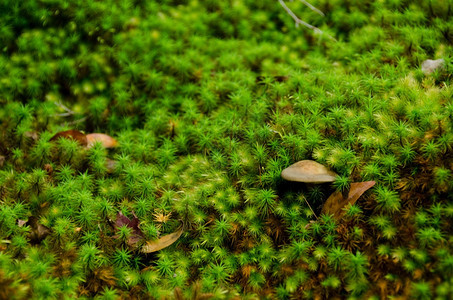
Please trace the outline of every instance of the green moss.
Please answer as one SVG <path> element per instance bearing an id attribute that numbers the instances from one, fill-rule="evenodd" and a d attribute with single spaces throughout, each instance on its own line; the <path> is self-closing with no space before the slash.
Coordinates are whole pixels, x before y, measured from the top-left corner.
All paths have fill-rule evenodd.
<path id="1" fill-rule="evenodd" d="M 286 298 L 298 297 L 317 298 L 410 297 L 418 299 L 447 298 L 452 275 L 452 115 L 452 1 L 310 1 L 325 14 L 324 18 L 299 1 L 284 2 L 299 18 L 323 30 L 323 35 L 298 27 L 277 1 L 150 1 L 142 3 L 126 0 L 83 3 L 79 1 L 8 1 L 0 3 L 0 261 L 0 282 L 6 298 L 66 298 L 83 297 L 112 299 L 136 297 L 173 298 L 180 292 L 186 297 L 211 296 L 215 298 Z M 302 159 L 314 159 L 340 174 L 334 183 L 313 186 L 283 181 L 281 170 Z M 335 189 L 346 194 L 353 182 L 375 180 L 377 185 L 349 207 L 339 221 L 318 212 L 327 198 Z M 185 231 L 179 241 L 155 254 L 145 254 L 128 242 L 138 230 L 127 226 L 114 226 L 119 212 L 130 218 L 137 218 L 143 239 L 152 241 L 177 230 L 183 222 Z M 72 139 L 50 140 L 55 133 L 69 129 L 110 134 L 118 140 L 119 147 L 106 150 L 98 142 L 88 150 Z M 420 66 L 425 59 L 444 59 L 444 68 L 425 75 Z"/>

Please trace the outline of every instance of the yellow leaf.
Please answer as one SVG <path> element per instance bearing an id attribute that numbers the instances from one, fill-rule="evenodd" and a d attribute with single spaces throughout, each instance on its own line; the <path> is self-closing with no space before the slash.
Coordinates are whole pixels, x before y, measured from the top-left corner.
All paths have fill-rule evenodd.
<path id="1" fill-rule="evenodd" d="M 141 251 L 144 253 L 149 253 L 158 251 L 165 248 L 169 246 L 179 239 L 183 232 L 183 228 L 181 228 L 181 229 L 177 231 L 170 234 L 166 235 L 155 241 L 147 241 L 145 245 L 143 246 Z"/>

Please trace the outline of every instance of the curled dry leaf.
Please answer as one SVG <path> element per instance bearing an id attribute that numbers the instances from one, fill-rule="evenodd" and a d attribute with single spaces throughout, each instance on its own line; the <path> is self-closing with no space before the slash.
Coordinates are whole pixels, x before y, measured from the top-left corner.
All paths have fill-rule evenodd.
<path id="1" fill-rule="evenodd" d="M 368 181 L 364 182 L 360 182 L 352 183 L 347 197 L 344 197 L 341 192 L 337 191 L 331 194 L 331 195 L 324 204 L 322 208 L 322 213 L 327 214 L 332 214 L 336 220 L 340 219 L 345 213 L 342 208 L 349 204 L 354 204 L 365 191 L 369 189 L 375 185 L 375 181 Z"/>
<path id="2" fill-rule="evenodd" d="M 145 253 L 149 253 L 158 251 L 167 247 L 171 245 L 179 239 L 182 234 L 184 230 L 183 226 L 182 228 L 177 231 L 162 237 L 157 240 L 153 241 L 147 241 L 145 245 L 142 248 L 142 252 Z"/>
<path id="3" fill-rule="evenodd" d="M 59 139 L 60 138 L 72 139 L 77 141 L 78 142 L 83 146 L 86 147 L 88 143 L 86 136 L 81 132 L 77 130 L 66 130 L 68 131 L 63 131 L 59 132 L 53 136 L 50 140 L 51 141 L 55 141 Z"/>
<path id="4" fill-rule="evenodd" d="M 87 143 L 87 148 L 91 148 L 95 143 L 95 142 L 99 142 L 106 148 L 111 148 L 115 147 L 119 144 L 118 143 L 115 139 L 108 135 L 100 133 L 92 133 L 86 135 Z"/>
<path id="5" fill-rule="evenodd" d="M 31 227 L 31 231 L 30 231 L 28 236 L 32 242 L 39 242 L 43 240 L 46 236 L 50 234 L 50 229 L 47 227 L 39 223 L 39 219 L 35 216 L 31 216 L 26 223 Z M 24 223 L 21 225 L 23 226 L 26 224 Z"/>

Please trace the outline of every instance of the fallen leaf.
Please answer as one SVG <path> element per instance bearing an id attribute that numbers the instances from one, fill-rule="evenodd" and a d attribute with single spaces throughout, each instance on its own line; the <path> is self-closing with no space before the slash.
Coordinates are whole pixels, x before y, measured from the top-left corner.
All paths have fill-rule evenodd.
<path id="1" fill-rule="evenodd" d="M 75 140 L 81 144 L 82 146 L 86 147 L 88 142 L 86 136 L 81 132 L 77 130 L 66 130 L 68 131 L 63 131 L 59 132 L 53 136 L 50 140 L 51 141 L 55 141 L 61 138 L 71 139 Z"/>
<path id="2" fill-rule="evenodd" d="M 114 226 L 117 230 L 119 227 L 126 226 L 132 229 L 132 234 L 130 238 L 128 239 L 127 243 L 131 246 L 135 245 L 138 242 L 143 238 L 143 234 L 139 227 L 139 223 L 140 223 L 139 219 L 134 214 L 132 219 L 130 219 L 122 214 L 122 212 L 118 212 L 117 217 L 117 219 L 114 225 Z M 113 237 L 118 238 L 118 234 Z"/>
<path id="3" fill-rule="evenodd" d="M 344 215 L 345 211 L 341 209 L 350 204 L 354 204 L 365 191 L 369 189 L 375 185 L 375 181 L 368 181 L 364 182 L 360 182 L 352 183 L 347 197 L 343 197 L 342 193 L 338 191 L 333 192 L 324 204 L 322 208 L 322 213 L 327 214 L 332 214 L 336 220 L 340 219 Z"/>
<path id="4" fill-rule="evenodd" d="M 50 232 L 49 228 L 39 223 L 37 223 L 36 230 L 37 233 L 39 238 L 43 238 L 49 234 Z"/>
<path id="5" fill-rule="evenodd" d="M 95 143 L 95 142 L 99 142 L 106 148 L 111 148 L 115 147 L 119 144 L 118 143 L 115 139 L 108 135 L 100 133 L 92 133 L 86 135 L 87 143 L 87 148 L 91 148 Z"/>
<path id="6" fill-rule="evenodd" d="M 135 230 L 136 230 L 140 231 L 138 227 L 139 223 L 139 219 L 134 215 L 134 218 L 130 219 L 127 217 L 120 211 L 117 215 L 117 219 L 115 223 L 115 227 L 121 227 L 125 225 L 128 227 L 132 228 Z"/>
<path id="7" fill-rule="evenodd" d="M 28 131 L 24 133 L 24 135 L 25 137 L 30 139 L 34 141 L 37 141 L 38 139 L 38 133 L 34 131 Z"/>
<path id="8" fill-rule="evenodd" d="M 171 245 L 179 239 L 183 232 L 183 227 L 177 231 L 170 234 L 164 236 L 155 241 L 147 241 L 145 245 L 143 246 L 141 251 L 144 253 L 149 253 L 158 251 L 167 247 Z"/>
<path id="9" fill-rule="evenodd" d="M 29 233 L 29 237 L 32 241 L 37 243 L 42 241 L 46 236 L 50 234 L 50 229 L 47 227 L 39 223 L 39 219 L 35 216 L 31 216 L 28 220 L 27 222 L 31 228 L 31 230 Z"/>

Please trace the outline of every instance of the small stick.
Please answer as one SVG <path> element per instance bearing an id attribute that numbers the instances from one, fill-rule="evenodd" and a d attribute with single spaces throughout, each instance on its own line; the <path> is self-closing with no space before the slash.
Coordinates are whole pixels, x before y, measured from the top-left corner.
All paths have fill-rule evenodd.
<path id="1" fill-rule="evenodd" d="M 292 17 L 296 24 L 296 27 L 300 26 L 298 25 L 300 24 L 312 30 L 316 33 L 318 33 L 322 35 L 325 34 L 322 30 L 298 18 L 285 3 L 283 0 L 278 0 L 280 4 L 291 17 Z M 337 40 L 328 34 L 325 35 L 331 39 L 331 40 L 335 41 Z"/>
<path id="2" fill-rule="evenodd" d="M 304 196 L 304 200 L 309 207 L 316 219 L 318 219 L 318 217 L 317 216 L 308 202 Z"/>
<path id="3" fill-rule="evenodd" d="M 56 102 L 55 100 L 54 104 L 59 107 L 66 111 L 66 113 L 56 114 L 56 116 L 64 116 L 62 117 L 69 116 L 75 114 L 75 112 L 70 109 L 59 101 L 60 102 Z"/>
<path id="4" fill-rule="evenodd" d="M 298 0 L 315 12 L 324 17 L 326 15 L 323 12 L 312 5 L 308 2 L 304 0 Z"/>
<path id="5" fill-rule="evenodd" d="M 83 118 L 69 122 L 65 123 L 67 127 L 68 126 L 71 126 L 82 122 L 86 120 L 87 118 L 88 117 L 83 117 Z M 59 125 L 62 126 L 63 126 L 63 124 Z"/>

